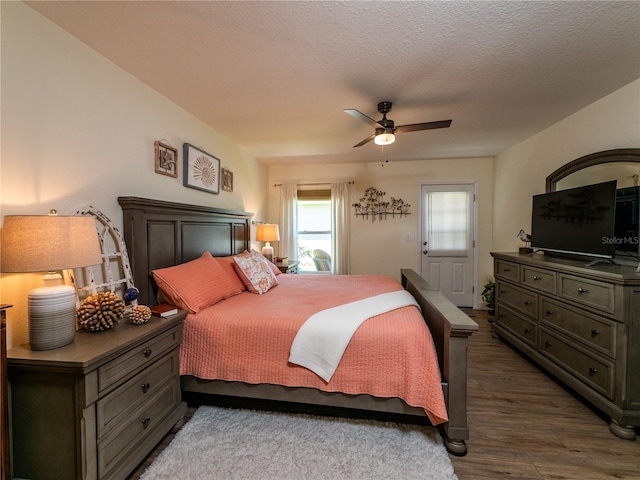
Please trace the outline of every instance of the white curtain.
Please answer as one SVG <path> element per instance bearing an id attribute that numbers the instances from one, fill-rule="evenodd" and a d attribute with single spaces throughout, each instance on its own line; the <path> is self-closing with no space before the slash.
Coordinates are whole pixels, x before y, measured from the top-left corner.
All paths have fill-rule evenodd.
<path id="1" fill-rule="evenodd" d="M 331 184 L 331 206 L 332 210 L 331 214 L 332 230 L 332 251 L 331 274 L 349 274 L 349 247 L 350 243 L 349 212 L 349 192 L 347 183 Z"/>
<path id="2" fill-rule="evenodd" d="M 280 235 L 279 256 L 294 259 L 298 259 L 297 236 L 297 185 L 281 185 L 280 210 Z"/>

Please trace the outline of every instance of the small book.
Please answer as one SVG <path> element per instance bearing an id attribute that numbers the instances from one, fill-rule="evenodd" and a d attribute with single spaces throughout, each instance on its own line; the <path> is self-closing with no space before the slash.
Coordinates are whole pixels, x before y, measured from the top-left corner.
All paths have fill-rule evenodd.
<path id="1" fill-rule="evenodd" d="M 167 304 L 160 304 L 149 308 L 154 316 L 165 317 L 173 315 L 178 313 L 177 307 Z"/>

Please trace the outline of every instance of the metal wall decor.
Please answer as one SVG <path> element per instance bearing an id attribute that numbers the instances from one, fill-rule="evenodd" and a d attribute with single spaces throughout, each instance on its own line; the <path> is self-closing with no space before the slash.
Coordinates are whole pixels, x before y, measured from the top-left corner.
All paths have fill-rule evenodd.
<path id="1" fill-rule="evenodd" d="M 389 201 L 385 201 L 384 197 L 386 193 L 378 190 L 374 187 L 370 187 L 365 190 L 365 196 L 360 198 L 358 203 L 354 203 L 356 217 L 361 216 L 363 219 L 371 217 L 372 221 L 386 219 L 388 215 L 393 218 L 396 216 L 405 217 L 409 214 L 410 204 L 405 203 L 402 199 L 391 197 Z"/>

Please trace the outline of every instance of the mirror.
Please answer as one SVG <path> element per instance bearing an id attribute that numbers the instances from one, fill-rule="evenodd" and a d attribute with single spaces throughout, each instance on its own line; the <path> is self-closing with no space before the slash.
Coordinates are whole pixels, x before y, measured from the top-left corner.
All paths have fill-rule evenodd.
<path id="1" fill-rule="evenodd" d="M 603 151 L 584 156 L 566 164 L 549 175 L 546 180 L 546 192 L 550 192 L 617 179 L 617 188 L 622 188 L 640 185 L 640 148 L 628 148 Z M 640 244 L 637 255 L 631 254 L 627 257 L 623 255 L 616 257 L 616 263 L 622 265 L 631 265 L 636 266 L 636 272 L 640 272 Z"/>
<path id="2" fill-rule="evenodd" d="M 617 179 L 619 188 L 640 185 L 640 148 L 610 150 L 594 153 L 577 159 L 561 167 L 548 176 L 546 180 L 546 191 L 549 192 Z"/>

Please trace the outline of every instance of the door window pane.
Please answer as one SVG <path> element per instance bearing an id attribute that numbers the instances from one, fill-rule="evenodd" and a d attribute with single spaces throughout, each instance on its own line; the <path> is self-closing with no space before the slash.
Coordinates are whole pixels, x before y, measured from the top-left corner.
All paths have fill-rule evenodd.
<path id="1" fill-rule="evenodd" d="M 468 221 L 468 192 L 429 192 L 427 201 L 428 207 L 428 216 L 430 237 L 428 242 L 430 252 L 442 255 L 464 255 L 468 249 L 469 228 Z"/>

